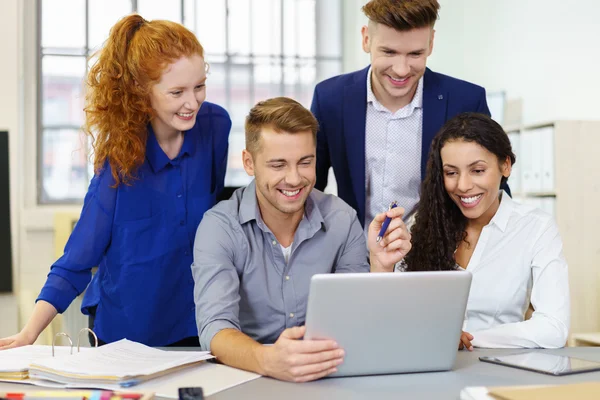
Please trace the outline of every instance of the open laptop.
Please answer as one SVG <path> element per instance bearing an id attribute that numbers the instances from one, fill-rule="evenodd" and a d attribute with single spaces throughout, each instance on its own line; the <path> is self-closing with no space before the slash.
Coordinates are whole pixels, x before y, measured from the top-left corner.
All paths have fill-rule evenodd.
<path id="1" fill-rule="evenodd" d="M 457 353 L 472 276 L 468 271 L 445 271 L 441 272 L 363 273 L 318 274 L 312 277 L 308 301 L 305 339 L 334 339 L 345 351 L 344 361 L 331 376 L 348 376 L 449 370 L 453 367 Z"/>

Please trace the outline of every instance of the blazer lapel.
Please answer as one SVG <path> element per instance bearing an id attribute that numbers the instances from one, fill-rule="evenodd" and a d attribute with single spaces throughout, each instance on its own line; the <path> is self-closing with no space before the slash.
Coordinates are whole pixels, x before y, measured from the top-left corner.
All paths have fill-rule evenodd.
<path id="1" fill-rule="evenodd" d="M 446 119 L 448 97 L 448 93 L 440 88 L 436 74 L 427 67 L 424 77 L 423 100 L 423 118 L 422 141 L 422 151 L 421 162 L 422 180 L 425 176 L 427 161 L 432 141 L 435 136 L 444 123 Z"/>
<path id="2" fill-rule="evenodd" d="M 357 73 L 353 83 L 344 87 L 343 113 L 344 117 L 343 130 L 348 162 L 348 168 L 352 182 L 353 191 L 357 202 L 359 216 L 361 223 L 364 221 L 366 201 L 365 186 L 365 141 L 366 119 L 366 83 L 368 67 Z"/>

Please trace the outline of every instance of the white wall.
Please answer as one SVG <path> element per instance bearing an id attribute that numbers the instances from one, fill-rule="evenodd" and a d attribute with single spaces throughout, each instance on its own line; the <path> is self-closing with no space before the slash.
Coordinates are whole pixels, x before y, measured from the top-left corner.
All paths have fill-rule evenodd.
<path id="1" fill-rule="evenodd" d="M 0 38 L 0 53 L 3 59 L 0 65 L 0 121 L 0 130 L 9 130 L 9 147 L 10 185 L 11 226 L 13 253 L 13 265 L 18 265 L 19 257 L 17 250 L 19 246 L 19 240 L 20 178 L 17 173 L 19 166 L 19 141 L 22 125 L 19 116 L 19 107 L 21 82 L 20 71 L 21 64 L 19 47 L 21 41 L 19 17 L 20 13 L 19 0 L 3 0 L 0 9 Z M 16 295 L 5 294 L 0 296 L 0 337 L 14 333 L 17 327 Z M 13 266 L 13 284 L 17 284 L 16 271 Z"/>
<path id="2" fill-rule="evenodd" d="M 490 91 L 505 90 L 509 98 L 523 98 L 523 123 L 531 123 L 557 119 L 600 119 L 598 96 L 600 92 L 600 79 L 597 72 L 600 65 L 600 20 L 600 2 L 596 0 L 580 0 L 568 2 L 561 0 L 441 0 L 440 18 L 436 25 L 435 49 L 427 65 L 434 70 L 480 84 Z M 364 57 L 359 47 L 360 39 L 356 36 L 356 46 L 349 43 L 345 45 L 346 54 L 344 67 L 347 72 L 361 68 L 365 65 Z M 354 30 L 358 31 L 364 18 L 360 8 L 364 1 L 350 0 L 346 13 L 353 21 L 345 29 L 345 39 L 350 40 Z"/>

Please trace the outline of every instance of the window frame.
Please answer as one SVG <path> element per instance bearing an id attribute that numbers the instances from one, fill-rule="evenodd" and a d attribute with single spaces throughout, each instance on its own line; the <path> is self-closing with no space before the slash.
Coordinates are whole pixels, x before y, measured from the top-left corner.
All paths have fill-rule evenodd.
<path id="1" fill-rule="evenodd" d="M 86 61 L 85 78 L 89 67 L 88 60 L 90 56 L 90 0 L 84 0 L 85 45 L 81 48 L 43 47 L 42 42 L 42 0 L 35 0 L 36 6 L 36 82 L 36 119 L 35 123 L 36 133 L 36 200 L 38 205 L 79 205 L 83 203 L 83 197 L 78 197 L 55 199 L 46 195 L 44 191 L 44 148 L 45 132 L 49 129 L 65 129 L 76 130 L 83 134 L 80 126 L 65 124 L 53 124 L 45 125 L 43 120 L 44 106 L 44 73 L 42 65 L 45 56 L 84 57 Z M 286 30 L 283 23 L 286 2 L 290 0 L 278 0 L 280 4 L 280 17 L 282 22 L 279 30 L 280 38 L 280 54 L 253 54 L 251 43 L 249 53 L 242 56 L 249 61 L 241 65 L 249 68 L 248 92 L 252 102 L 257 82 L 253 71 L 262 59 L 268 59 L 273 66 L 275 62 L 281 70 L 281 76 L 279 80 L 279 95 L 284 95 L 286 74 L 285 69 L 286 62 L 293 60 L 296 72 L 302 62 L 314 62 L 315 80 L 311 85 L 317 84 L 322 78 L 319 71 L 322 62 L 334 62 L 339 64 L 340 74 L 343 66 L 342 47 L 342 28 L 343 0 L 339 0 L 337 8 L 340 29 L 338 46 L 340 50 L 338 55 L 321 55 L 319 49 L 319 29 L 320 23 L 319 0 L 291 0 L 290 5 L 300 1 L 315 1 L 315 52 L 313 56 L 287 55 L 284 51 Z M 222 65 L 224 72 L 223 104 L 219 104 L 231 113 L 232 107 L 232 68 L 240 64 L 235 61 L 240 55 L 231 52 L 229 37 L 231 31 L 229 18 L 230 0 L 218 0 L 225 2 L 225 47 L 222 53 L 208 53 L 204 56 L 210 64 L 211 58 L 221 58 L 225 61 L 213 63 Z M 197 35 L 197 13 L 200 0 L 191 0 L 189 8 L 186 0 L 180 0 L 180 22 Z M 131 13 L 139 11 L 138 0 L 131 0 Z M 303 84 L 297 81 L 294 85 L 294 96 L 297 97 Z M 89 141 L 85 141 L 86 158 L 90 155 Z M 249 31 L 257 21 L 250 17 Z M 251 15 L 254 0 L 248 0 Z M 233 122 L 232 135 L 237 121 L 232 117 Z M 93 176 L 87 171 L 88 183 Z M 231 155 L 231 151 L 228 155 L 228 163 Z M 192 19 L 190 24 L 186 19 Z"/>

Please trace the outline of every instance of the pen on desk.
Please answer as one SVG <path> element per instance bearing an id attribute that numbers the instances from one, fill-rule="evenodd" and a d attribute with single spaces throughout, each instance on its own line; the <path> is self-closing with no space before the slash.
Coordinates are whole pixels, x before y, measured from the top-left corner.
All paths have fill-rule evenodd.
<path id="1" fill-rule="evenodd" d="M 386 216 L 381 229 L 376 239 L 376 241 L 378 244 L 385 234 L 386 231 L 392 219 Z M 390 210 L 397 207 L 397 202 L 393 201 L 390 205 L 388 210 Z"/>

